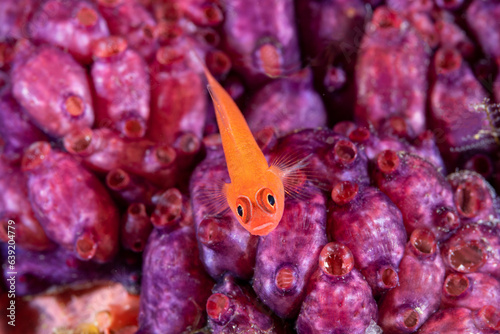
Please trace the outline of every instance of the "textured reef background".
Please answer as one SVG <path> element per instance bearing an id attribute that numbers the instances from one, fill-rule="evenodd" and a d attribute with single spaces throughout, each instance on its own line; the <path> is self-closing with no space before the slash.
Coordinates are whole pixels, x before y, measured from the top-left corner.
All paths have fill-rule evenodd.
<path id="1" fill-rule="evenodd" d="M 496 193 L 500 188 L 500 58 L 500 0 L 50 0 L 0 0 L 0 254 L 3 276 L 0 286 L 0 333 L 73 334 L 331 333 L 499 333 L 500 327 L 500 203 Z M 201 67 L 189 54 L 194 50 L 239 105 L 261 149 L 269 160 L 282 155 L 308 156 L 307 169 L 299 179 L 301 192 L 286 198 L 284 215 L 278 227 L 262 238 L 248 233 L 228 210 L 215 215 L 213 189 L 229 179 L 213 109 Z M 8 324 L 12 300 L 15 304 L 15 327 Z"/>

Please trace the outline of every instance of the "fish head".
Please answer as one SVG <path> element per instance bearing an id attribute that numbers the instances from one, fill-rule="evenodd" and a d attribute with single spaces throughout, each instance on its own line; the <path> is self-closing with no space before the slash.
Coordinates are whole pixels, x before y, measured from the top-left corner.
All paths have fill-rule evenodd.
<path id="1" fill-rule="evenodd" d="M 239 191 L 234 192 L 234 196 L 228 196 L 228 203 L 232 211 L 241 225 L 253 235 L 267 235 L 277 227 L 283 215 L 284 209 L 284 192 L 283 185 L 279 177 L 270 173 L 266 173 L 268 174 L 258 178 L 251 186 L 244 188 L 239 187 Z"/>

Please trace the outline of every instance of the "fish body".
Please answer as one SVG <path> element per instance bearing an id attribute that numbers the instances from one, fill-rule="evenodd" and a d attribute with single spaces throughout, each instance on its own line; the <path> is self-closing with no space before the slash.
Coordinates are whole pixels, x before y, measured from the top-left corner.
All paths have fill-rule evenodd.
<path id="1" fill-rule="evenodd" d="M 285 199 L 285 179 L 289 173 L 278 165 L 269 165 L 263 153 L 254 138 L 240 110 L 230 96 L 204 66 L 204 70 L 208 81 L 208 89 L 213 101 L 227 166 L 231 182 L 224 185 L 221 191 L 226 200 L 229 207 L 241 225 L 253 235 L 266 235 L 276 228 L 283 215 Z"/>

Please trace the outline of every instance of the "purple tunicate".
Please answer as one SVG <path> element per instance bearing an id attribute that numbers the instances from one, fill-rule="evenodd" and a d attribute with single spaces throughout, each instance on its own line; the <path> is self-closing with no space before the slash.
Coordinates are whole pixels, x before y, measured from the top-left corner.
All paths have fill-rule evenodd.
<path id="1" fill-rule="evenodd" d="M 3 189 L 0 193 L 0 241 L 7 243 L 11 239 L 15 241 L 14 250 L 16 245 L 20 248 L 36 251 L 43 251 L 52 249 L 56 246 L 47 236 L 40 223 L 36 218 L 28 198 L 27 179 L 18 166 L 11 164 L 0 156 L 0 189 Z"/>
<path id="2" fill-rule="evenodd" d="M 157 333 L 174 334 L 181 333 L 189 329 L 194 330 L 204 326 L 206 317 L 203 307 L 210 294 L 213 282 L 204 270 L 199 256 L 192 216 L 190 216 L 171 229 L 154 229 L 149 238 L 143 256 L 143 273 L 141 291 L 141 300 L 139 318 L 139 333 L 145 334 L 150 333 Z"/>
<path id="3" fill-rule="evenodd" d="M 495 190 L 482 176 L 472 171 L 463 170 L 452 174 L 449 174 L 447 178 L 452 187 L 454 194 L 454 202 L 462 224 L 479 222 L 481 221 L 486 222 L 495 220 L 500 218 L 498 205 L 499 205 Z"/>
<path id="4" fill-rule="evenodd" d="M 374 292 L 374 294 L 379 294 L 395 287 L 398 283 L 397 269 L 402 258 L 407 239 L 406 233 L 401 212 L 387 196 L 377 189 L 372 187 L 359 187 L 355 183 L 344 181 L 334 186 L 332 193 L 332 202 L 328 208 L 328 233 L 334 240 L 347 246 L 353 254 L 356 268 L 362 273 Z"/>
<path id="5" fill-rule="evenodd" d="M 150 112 L 150 86 L 147 65 L 139 54 L 133 50 L 127 48 L 127 43 L 125 39 L 114 36 L 98 40 L 94 46 L 94 61 L 91 72 L 96 100 L 96 106 L 95 113 L 97 126 L 111 126 L 119 131 L 127 137 L 135 138 L 144 136 Z"/>
<path id="6" fill-rule="evenodd" d="M 204 128 L 207 108 L 207 98 L 206 89 L 199 70 L 193 67 L 187 54 L 195 47 L 190 45 L 188 40 L 183 40 L 176 44 L 162 47 L 156 53 L 156 61 L 150 65 L 151 79 L 151 112 L 148 126 L 147 137 L 156 142 L 172 144 L 180 132 L 191 132 L 200 139 Z"/>
<path id="7" fill-rule="evenodd" d="M 5 142 L 5 146 L 3 150 L 3 155 L 12 161 L 19 161 L 25 149 L 33 142 L 47 140 L 47 138 L 43 132 L 34 125 L 32 123 L 25 114 L 21 107 L 13 97 L 7 89 L 0 94 L 0 136 Z"/>
<path id="8" fill-rule="evenodd" d="M 311 194 L 306 200 L 301 200 L 288 198 L 285 203 L 285 209 L 284 214 L 277 228 L 267 236 L 261 237 L 257 251 L 255 274 L 253 280 L 253 287 L 260 299 L 280 317 L 292 318 L 297 315 L 301 305 L 309 278 L 317 266 L 317 260 L 322 247 L 327 243 L 326 230 L 325 197 L 317 191 Z"/>
<path id="9" fill-rule="evenodd" d="M 457 272 L 466 273 L 478 272 L 487 273 L 500 280 L 500 225 L 480 224 L 476 223 L 464 225 L 442 244 L 442 256 L 445 263 L 449 268 Z"/>
<path id="10" fill-rule="evenodd" d="M 304 69 L 287 77 L 273 81 L 260 89 L 253 97 L 245 111 L 245 115 L 249 126 L 252 131 L 256 132 L 270 126 L 275 130 L 277 137 L 297 129 L 323 127 L 326 125 L 326 112 L 320 97 L 314 90 L 312 86 L 312 76 L 309 69 Z"/>
<path id="11" fill-rule="evenodd" d="M 356 67 L 357 90 L 358 90 L 355 112 L 355 118 L 364 125 L 371 123 L 377 128 L 382 120 L 392 115 L 403 116 L 417 134 L 424 131 L 426 119 L 425 114 L 427 83 L 427 75 L 430 53 L 425 43 L 411 26 L 398 14 L 385 7 L 379 7 L 375 11 L 362 42 L 358 61 Z"/>
<path id="12" fill-rule="evenodd" d="M 484 100 L 487 96 L 486 92 L 456 49 L 446 48 L 440 48 L 435 54 L 433 64 L 434 77 L 430 91 L 430 108 L 429 127 L 435 135 L 438 146 L 449 170 L 454 170 L 463 151 L 479 151 L 490 152 L 494 147 L 491 139 L 482 137 L 482 132 L 491 130 L 487 117 L 487 113 L 480 110 Z"/>
<path id="13" fill-rule="evenodd" d="M 13 39 L 19 39 L 27 37 L 26 27 L 33 14 L 38 1 L 32 0 L 5 0 L 0 2 L 0 40 L 12 38 Z"/>
<path id="14" fill-rule="evenodd" d="M 124 248 L 137 252 L 142 252 L 146 244 L 148 238 L 153 228 L 149 216 L 146 211 L 146 206 L 141 203 L 134 203 L 129 205 L 125 213 L 122 218 L 121 233 L 121 243 Z"/>
<path id="15" fill-rule="evenodd" d="M 22 162 L 22 169 L 27 172 L 27 183 L 29 198 L 36 216 L 50 239 L 70 251 L 83 260 L 93 260 L 101 263 L 111 261 L 118 251 L 119 217 L 117 208 L 105 188 L 100 182 L 97 177 L 85 169 L 78 161 L 68 154 L 52 148 L 48 142 L 35 142 L 25 152 Z"/>
<path id="16" fill-rule="evenodd" d="M 474 311 L 480 309 L 485 305 L 500 305 L 500 282 L 496 279 L 487 274 L 479 273 L 470 273 L 466 274 L 458 273 L 451 273 L 445 278 L 441 299 L 442 308 L 464 307 Z"/>
<path id="17" fill-rule="evenodd" d="M 420 329 L 417 333 L 422 334 L 432 334 L 437 333 L 444 334 L 467 333 L 490 334 L 498 333 L 500 326 L 498 319 L 500 316 L 500 311 L 495 304 L 495 306 L 487 305 L 478 311 L 474 311 L 464 308 L 455 308 L 445 309 L 434 313 Z"/>
<path id="18" fill-rule="evenodd" d="M 152 198 L 157 189 L 147 181 L 133 174 L 127 172 L 120 168 L 116 168 L 108 172 L 105 179 L 106 186 L 123 202 L 128 204 L 137 203 L 142 203 L 148 207 L 152 207 Z"/>
<path id="19" fill-rule="evenodd" d="M 227 334 L 234 333 L 236 329 L 240 333 L 256 333 L 275 334 L 282 333 L 281 325 L 277 319 L 260 303 L 251 289 L 244 285 L 239 285 L 231 274 L 226 274 L 216 286 L 212 290 L 213 294 L 208 299 L 206 306 L 209 322 L 209 327 L 214 334 Z"/>
<path id="20" fill-rule="evenodd" d="M 276 0 L 271 2 L 259 1 L 251 4 L 242 0 L 228 0 L 223 2 L 223 9 L 225 13 L 225 18 L 222 29 L 223 48 L 231 59 L 235 70 L 242 75 L 248 85 L 256 88 L 270 79 L 298 70 L 300 66 L 300 55 L 295 24 L 294 6 L 293 1 L 285 0 Z"/>
<path id="21" fill-rule="evenodd" d="M 119 168 L 127 172 L 143 177 L 156 186 L 166 188 L 181 182 L 184 178 L 179 177 L 186 172 L 195 155 L 199 150 L 199 142 L 196 137 L 186 134 L 182 135 L 179 139 L 186 137 L 186 143 L 182 140 L 176 143 L 177 149 L 169 145 L 156 144 L 148 139 L 128 139 L 107 128 L 94 129 L 84 128 L 84 129 L 72 132 L 65 136 L 63 142 L 65 149 L 72 154 L 81 157 L 84 163 L 88 168 L 97 172 L 107 172 Z"/>
<path id="22" fill-rule="evenodd" d="M 99 11 L 106 21 L 111 35 L 118 35 L 126 38 L 128 45 L 146 59 L 150 59 L 154 53 L 156 46 L 156 42 L 154 36 L 154 30 L 156 23 L 151 13 L 143 6 L 139 0 L 94 0 L 97 4 Z"/>
<path id="23" fill-rule="evenodd" d="M 406 247 L 404 255 L 399 267 L 399 285 L 388 292 L 379 307 L 380 314 L 379 323 L 385 333 L 413 333 L 439 308 L 442 285 L 444 280 L 445 270 L 434 235 L 423 228 L 414 230 Z"/>
<path id="24" fill-rule="evenodd" d="M 350 125 L 344 123 L 345 128 L 338 127 L 350 140 L 357 144 L 357 147 L 365 153 L 369 160 L 374 160 L 383 150 L 406 151 L 415 154 L 429 161 L 444 174 L 445 172 L 445 166 L 435 141 L 434 135 L 430 131 L 426 130 L 414 138 L 409 134 L 413 133 L 406 127 L 406 122 L 402 117 L 394 116 L 386 120 L 382 126 L 386 131 L 380 130 L 375 132 L 373 128 L 359 127 L 352 123 Z M 387 127 L 388 123 L 391 126 Z"/>
<path id="25" fill-rule="evenodd" d="M 307 165 L 304 172 L 307 177 L 313 180 L 317 179 L 326 189 L 330 190 L 333 185 L 342 181 L 351 181 L 365 185 L 369 184 L 369 179 L 367 166 L 369 161 L 364 153 L 357 149 L 356 145 L 345 137 L 327 129 L 307 129 L 300 131 L 291 133 L 281 138 L 272 153 L 272 157 L 276 158 L 290 156 L 303 158 L 308 157 L 307 161 Z"/>
<path id="26" fill-rule="evenodd" d="M 482 48 L 488 56 L 494 59 L 499 66 L 500 64 L 500 35 L 499 22 L 496 18 L 500 15 L 500 3 L 493 0 L 483 1 L 485 0 L 474 0 L 466 10 L 465 15 L 467 23 L 479 42 Z"/>
<path id="27" fill-rule="evenodd" d="M 371 321 L 377 319 L 377 307 L 369 286 L 357 269 L 354 269 L 354 258 L 348 247 L 338 243 L 333 242 L 324 246 L 319 257 L 319 267 L 309 280 L 307 294 L 300 311 L 296 325 L 297 332 L 311 334 L 343 332 L 347 333 L 360 334 L 364 333 Z"/>
<path id="28" fill-rule="evenodd" d="M 18 53 L 11 73 L 12 83 L 12 91 L 15 98 L 24 109 L 30 120 L 51 137 L 61 137 L 72 131 L 92 126 L 94 119 L 93 105 L 87 75 L 83 67 L 76 62 L 70 55 L 54 47 L 44 46 L 35 49 L 28 45 L 24 45 L 25 49 Z"/>
<path id="29" fill-rule="evenodd" d="M 92 61 L 92 48 L 95 41 L 101 38 L 109 36 L 109 31 L 105 21 L 100 14 L 94 4 L 84 0 L 69 1 L 61 0 L 48 0 L 40 4 L 29 24 L 29 34 L 33 40 L 43 43 L 49 43 L 67 50 L 77 61 L 87 64 Z"/>
<path id="30" fill-rule="evenodd" d="M 453 192 L 451 186 L 434 165 L 416 155 L 404 152 L 396 152 L 389 149 L 380 153 L 376 159 L 373 175 L 374 182 L 396 205 L 402 212 L 407 233 L 411 234 L 415 228 L 426 228 L 432 231 L 438 241 L 445 239 L 454 230 L 459 227 L 460 223 L 453 199 Z"/>

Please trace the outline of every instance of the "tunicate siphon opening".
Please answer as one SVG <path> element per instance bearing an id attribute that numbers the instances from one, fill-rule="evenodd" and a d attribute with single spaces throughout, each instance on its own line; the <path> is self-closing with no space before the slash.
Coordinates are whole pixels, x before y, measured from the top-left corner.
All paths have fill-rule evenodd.
<path id="1" fill-rule="evenodd" d="M 463 243 L 451 248 L 448 253 L 449 262 L 454 269 L 460 272 L 465 272 L 465 273 L 477 271 L 486 261 L 486 253 L 482 246 L 476 240 Z"/>
<path id="2" fill-rule="evenodd" d="M 349 135 L 349 134 L 357 128 L 356 124 L 350 121 L 341 121 L 337 123 L 332 128 L 334 132 L 341 134 L 345 136 Z"/>
<path id="3" fill-rule="evenodd" d="M 198 227 L 197 231 L 198 239 L 204 246 L 210 247 L 215 245 L 223 241 L 227 236 L 225 232 L 221 226 L 221 221 L 215 218 L 207 218 L 202 221 Z"/>
<path id="4" fill-rule="evenodd" d="M 404 326 L 408 329 L 412 329 L 416 327 L 419 321 L 419 317 L 418 313 L 415 310 L 411 309 L 407 309 L 403 314 L 403 322 Z"/>
<path id="5" fill-rule="evenodd" d="M 127 213 L 130 215 L 135 216 L 140 216 L 147 215 L 146 212 L 146 208 L 144 204 L 142 203 L 131 203 L 127 209 Z"/>
<path id="6" fill-rule="evenodd" d="M 459 69 L 461 65 L 462 59 L 461 55 L 459 53 L 456 49 L 446 48 L 440 48 L 435 55 L 435 65 L 437 73 L 445 74 L 452 71 Z"/>
<path id="7" fill-rule="evenodd" d="M 500 330 L 500 310 L 497 308 L 491 305 L 486 305 L 479 310 L 478 314 L 479 316 L 487 327 L 494 330 Z"/>
<path id="8" fill-rule="evenodd" d="M 358 127 L 349 134 L 349 139 L 354 142 L 360 143 L 365 141 L 369 139 L 370 137 L 370 133 L 368 129 L 363 127 Z"/>
<path id="9" fill-rule="evenodd" d="M 203 9 L 203 13 L 205 18 L 208 25 L 216 25 L 223 21 L 223 16 L 222 12 L 219 8 L 214 5 L 208 5 L 210 6 L 205 6 Z"/>
<path id="10" fill-rule="evenodd" d="M 451 231 L 459 227 L 460 223 L 458 216 L 449 208 L 442 208 L 444 209 L 438 211 L 437 214 L 436 221 L 436 225 L 446 231 Z"/>
<path id="11" fill-rule="evenodd" d="M 215 76 L 223 76 L 227 74 L 231 68 L 232 64 L 230 58 L 223 52 L 219 50 L 215 50 L 213 51 L 209 51 L 206 55 L 206 62 L 207 66 L 211 73 Z"/>
<path id="12" fill-rule="evenodd" d="M 178 21 L 183 15 L 179 6 L 177 3 L 167 2 L 162 2 L 164 3 L 160 6 L 159 6 L 154 10 L 154 14 L 156 18 L 161 18 L 167 21 Z"/>
<path id="13" fill-rule="evenodd" d="M 94 240 L 94 239 L 91 234 L 85 233 L 78 237 L 78 238 L 76 242 L 76 252 L 81 260 L 88 260 L 92 259 L 95 255 L 97 248 L 97 244 Z"/>
<path id="14" fill-rule="evenodd" d="M 331 195 L 332 199 L 335 203 L 339 205 L 343 205 L 350 202 L 357 195 L 359 188 L 358 184 L 348 181 L 344 181 L 336 184 L 333 189 Z"/>
<path id="15" fill-rule="evenodd" d="M 383 29 L 387 29 L 394 28 L 398 29 L 402 23 L 401 19 L 397 13 L 385 7 L 378 7 L 375 11 L 373 15 L 372 22 L 377 28 Z"/>
<path id="16" fill-rule="evenodd" d="M 203 142 L 205 146 L 206 147 L 210 148 L 211 147 L 216 147 L 222 145 L 222 142 L 221 137 L 219 133 L 214 133 L 209 135 L 208 135 L 203 138 Z"/>
<path id="17" fill-rule="evenodd" d="M 159 201 L 160 204 L 164 204 L 180 206 L 182 205 L 182 195 L 180 191 L 176 188 L 170 188 L 163 193 Z"/>
<path id="18" fill-rule="evenodd" d="M 146 206 L 142 203 L 133 203 L 128 206 L 125 218 L 126 218 L 122 226 L 121 237 L 122 245 L 127 249 L 129 249 L 135 252 L 140 252 L 144 250 L 146 240 L 152 228 L 151 222 L 146 210 Z"/>
<path id="19" fill-rule="evenodd" d="M 391 173 L 397 169 L 400 163 L 400 160 L 398 155 L 395 151 L 389 150 L 385 150 L 378 155 L 377 160 L 377 165 L 380 170 L 384 173 Z"/>
<path id="20" fill-rule="evenodd" d="M 481 199 L 485 197 L 482 193 L 481 195 L 482 189 L 472 182 L 466 182 L 459 185 L 455 191 L 455 204 L 460 214 L 468 218 L 472 218 L 476 216 L 480 213 L 481 207 Z"/>
<path id="21" fill-rule="evenodd" d="M 162 21 L 155 27 L 154 34 L 160 43 L 165 44 L 169 43 L 183 34 L 183 30 L 180 25 L 174 22 Z M 171 49 L 166 49 L 169 50 Z"/>
<path id="22" fill-rule="evenodd" d="M 75 117 L 82 115 L 85 109 L 85 103 L 81 97 L 74 95 L 67 97 L 64 103 L 64 108 L 67 113 L 72 116 Z"/>
<path id="23" fill-rule="evenodd" d="M 167 66 L 183 60 L 184 56 L 181 52 L 181 51 L 169 46 L 164 46 L 166 47 L 161 47 L 156 53 L 156 60 L 157 60 L 159 64 Z"/>
<path id="24" fill-rule="evenodd" d="M 124 122 L 123 131 L 124 135 L 129 138 L 139 138 L 144 136 L 145 132 L 145 127 L 143 124 L 142 120 L 138 119 L 131 119 Z"/>
<path id="25" fill-rule="evenodd" d="M 32 143 L 24 153 L 22 160 L 21 165 L 23 171 L 31 170 L 39 166 L 48 155 L 50 154 L 51 148 L 50 144 L 48 142 L 40 141 L 38 142 Z"/>
<path id="26" fill-rule="evenodd" d="M 128 173 L 123 170 L 118 168 L 118 169 L 111 170 L 107 175 L 106 178 L 106 183 L 109 188 L 116 191 L 121 190 L 125 188 L 129 185 L 130 181 L 130 178 Z"/>
<path id="27" fill-rule="evenodd" d="M 476 172 L 482 176 L 486 178 L 490 177 L 493 172 L 493 168 L 491 160 L 489 157 L 483 154 L 477 154 L 467 161 L 464 167 L 465 169 L 472 170 Z"/>
<path id="28" fill-rule="evenodd" d="M 281 51 L 274 45 L 270 43 L 266 43 L 261 46 L 256 52 L 257 58 L 261 71 L 265 73 L 269 77 L 273 78 L 277 77 L 282 74 L 282 62 Z"/>
<path id="29" fill-rule="evenodd" d="M 169 226 L 175 223 L 181 215 L 183 206 L 182 195 L 178 189 L 174 188 L 170 188 L 164 192 L 161 196 L 151 217 L 151 221 L 153 225 L 160 228 Z"/>
<path id="30" fill-rule="evenodd" d="M 469 286 L 469 282 L 468 278 L 464 275 L 459 273 L 452 273 L 446 277 L 444 284 L 444 291 L 446 295 L 450 296 L 455 297 L 459 296 L 467 290 Z"/>
<path id="31" fill-rule="evenodd" d="M 176 140 L 178 148 L 184 153 L 187 154 L 194 154 L 200 150 L 201 144 L 200 140 L 195 134 L 191 133 L 184 133 Z"/>
<path id="32" fill-rule="evenodd" d="M 97 12 L 93 9 L 91 8 L 85 7 L 83 8 L 82 8 L 78 11 L 76 16 L 78 21 L 81 25 L 86 27 L 90 27 L 94 26 L 97 22 L 98 20 L 98 16 Z"/>
<path id="33" fill-rule="evenodd" d="M 357 154 L 357 150 L 355 146 L 352 142 L 345 140 L 340 140 L 335 144 L 334 149 L 335 154 L 336 158 L 340 160 L 341 162 L 346 164 L 351 163 L 356 159 Z"/>
<path id="34" fill-rule="evenodd" d="M 209 45 L 215 47 L 219 45 L 220 41 L 220 37 L 218 33 L 214 30 L 210 28 L 198 28 L 197 34 Z"/>
<path id="35" fill-rule="evenodd" d="M 64 137 L 63 142 L 65 149 L 69 152 L 73 154 L 78 154 L 82 155 L 86 154 L 90 154 L 90 145 L 92 141 L 93 131 L 89 128 L 83 128 L 85 129 L 76 130 L 68 134 Z"/>
<path id="36" fill-rule="evenodd" d="M 105 38 L 99 39 L 95 44 L 93 48 L 93 53 L 95 57 L 102 58 L 109 58 L 120 54 L 126 50 L 128 46 L 127 40 L 119 36 L 111 36 Z"/>
<path id="37" fill-rule="evenodd" d="M 144 250 L 144 245 L 141 241 L 137 241 L 135 242 L 134 242 L 132 246 L 132 250 L 135 252 L 140 252 Z"/>
<path id="38" fill-rule="evenodd" d="M 423 229 L 415 229 L 412 233 L 410 237 L 410 242 L 413 247 L 419 254 L 423 255 L 427 255 L 432 254 L 436 252 L 436 242 L 435 237 L 433 233 L 427 230 Z"/>
<path id="39" fill-rule="evenodd" d="M 389 289 L 393 288 L 398 284 L 399 280 L 399 278 L 397 272 L 391 267 L 386 267 L 388 268 L 383 268 L 381 273 L 382 283 L 384 284 L 385 288 Z"/>
<path id="40" fill-rule="evenodd" d="M 287 266 L 280 268 L 277 272 L 275 278 L 275 286 L 279 289 L 283 291 L 288 291 L 295 287 L 297 280 L 295 269 L 289 266 Z"/>
<path id="41" fill-rule="evenodd" d="M 392 133 L 397 136 L 400 137 L 406 137 L 408 134 L 408 130 L 406 122 L 404 118 L 398 116 L 394 116 L 389 119 L 389 125 Z"/>
<path id="42" fill-rule="evenodd" d="M 176 154 L 175 149 L 169 146 L 161 146 L 156 148 L 155 153 L 156 160 L 162 165 L 165 167 L 171 164 L 175 159 L 176 158 Z"/>
<path id="43" fill-rule="evenodd" d="M 347 246 L 335 242 L 331 242 L 323 247 L 319 257 L 319 265 L 322 271 L 326 274 L 330 276 L 342 276 L 350 273 L 354 266 L 354 259 L 352 254 L 350 250 Z"/>
<path id="44" fill-rule="evenodd" d="M 207 301 L 206 308 L 208 316 L 213 320 L 217 322 L 225 322 L 230 319 L 228 319 L 227 315 L 230 311 L 230 301 L 228 297 L 224 294 L 220 293 L 215 293 L 210 296 Z"/>

